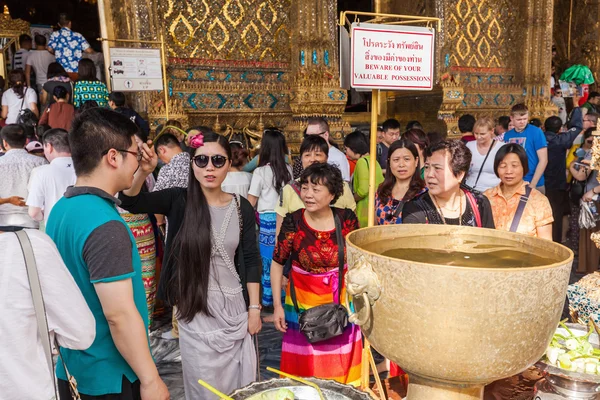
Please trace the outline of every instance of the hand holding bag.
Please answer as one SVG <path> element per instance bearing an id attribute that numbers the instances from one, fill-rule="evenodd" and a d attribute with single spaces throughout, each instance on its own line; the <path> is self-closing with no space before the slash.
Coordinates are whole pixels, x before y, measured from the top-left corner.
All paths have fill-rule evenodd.
<path id="1" fill-rule="evenodd" d="M 341 227 L 341 223 L 337 214 L 334 213 L 335 229 L 337 239 L 338 251 L 338 299 L 337 303 L 333 303 L 325 304 L 311 308 L 301 313 L 298 306 L 293 280 L 293 270 L 290 274 L 290 294 L 295 308 L 299 316 L 299 326 L 300 330 L 305 336 L 309 343 L 317 343 L 341 335 L 348 324 L 348 313 L 345 307 L 341 303 L 341 296 L 343 285 L 344 257 L 344 244 Z"/>

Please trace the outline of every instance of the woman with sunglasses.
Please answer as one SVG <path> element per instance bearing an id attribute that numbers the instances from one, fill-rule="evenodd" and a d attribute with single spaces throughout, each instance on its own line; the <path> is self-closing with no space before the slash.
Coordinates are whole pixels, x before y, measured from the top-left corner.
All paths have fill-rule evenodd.
<path id="1" fill-rule="evenodd" d="M 419 168 L 420 159 L 417 146 L 407 139 L 400 139 L 392 144 L 389 149 L 387 163 L 388 167 L 384 181 L 379 187 L 376 193 L 375 203 L 376 209 L 376 223 L 379 225 L 394 224 L 398 224 L 402 223 L 402 211 L 405 203 L 421 195 L 426 192 L 425 183 L 421 176 Z"/>
<path id="2" fill-rule="evenodd" d="M 275 208 L 278 203 L 283 187 L 292 180 L 292 168 L 286 163 L 285 158 L 288 151 L 284 135 L 279 129 L 268 129 L 264 131 L 261 143 L 258 166 L 254 172 L 248 193 L 248 200 L 257 210 L 259 218 L 259 249 L 262 261 L 262 305 L 268 307 L 273 306 L 273 294 L 271 288 L 270 269 L 276 238 L 276 217 Z"/>
<path id="3" fill-rule="evenodd" d="M 229 393 L 254 381 L 257 361 L 251 336 L 261 330 L 260 308 L 260 271 L 256 238 L 254 209 L 245 198 L 223 192 L 221 186 L 230 166 L 231 152 L 227 139 L 206 128 L 200 128 L 201 133 L 189 139 L 191 160 L 188 189 L 173 188 L 150 193 L 139 193 L 143 180 L 155 169 L 157 157 L 153 149 L 144 144 L 142 148 L 144 158 L 136 175 L 132 187 L 119 195 L 123 207 L 132 212 L 151 212 L 166 215 L 170 224 L 169 235 L 173 238 L 172 251 L 165 264 L 165 279 L 160 282 L 160 288 L 169 303 L 177 307 L 185 392 L 188 399 L 217 398 L 198 384 L 198 379 L 202 379 L 222 392 Z"/>

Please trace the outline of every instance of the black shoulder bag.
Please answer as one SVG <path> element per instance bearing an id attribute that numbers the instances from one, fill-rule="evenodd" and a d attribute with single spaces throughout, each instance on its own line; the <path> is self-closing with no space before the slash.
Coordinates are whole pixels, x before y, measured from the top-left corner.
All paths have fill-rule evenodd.
<path id="1" fill-rule="evenodd" d="M 334 213 L 335 228 L 338 248 L 339 275 L 338 284 L 338 298 L 336 303 L 325 304 L 311 308 L 301 313 L 298 306 L 293 280 L 293 272 L 289 275 L 290 283 L 290 295 L 296 311 L 299 315 L 299 326 L 300 330 L 305 336 L 309 343 L 317 343 L 341 335 L 348 324 L 348 314 L 346 309 L 341 303 L 341 295 L 343 286 L 344 256 L 344 244 L 341 227 L 341 223 L 337 214 Z"/>
<path id="2" fill-rule="evenodd" d="M 489 155 L 496 142 L 496 141 L 493 140 L 491 145 L 487 152 L 480 169 L 475 182 L 473 186 L 473 189 L 477 188 L 476 187 L 482 172 Z"/>

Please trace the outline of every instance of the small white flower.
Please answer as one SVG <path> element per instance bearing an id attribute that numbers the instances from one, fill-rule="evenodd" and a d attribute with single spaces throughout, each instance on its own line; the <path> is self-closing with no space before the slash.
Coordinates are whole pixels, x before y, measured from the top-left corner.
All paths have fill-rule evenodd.
<path id="1" fill-rule="evenodd" d="M 73 54 L 71 50 L 72 49 L 67 48 L 66 47 L 63 51 L 64 56 L 67 57 L 71 57 Z"/>
<path id="2" fill-rule="evenodd" d="M 74 57 L 80 59 L 82 58 L 82 51 L 80 50 L 75 50 L 74 53 Z"/>

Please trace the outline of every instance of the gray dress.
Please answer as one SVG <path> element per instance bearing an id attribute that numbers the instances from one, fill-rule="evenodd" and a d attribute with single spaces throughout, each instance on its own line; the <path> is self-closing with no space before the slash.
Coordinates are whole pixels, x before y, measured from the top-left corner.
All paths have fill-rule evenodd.
<path id="1" fill-rule="evenodd" d="M 196 382 L 201 379 L 227 395 L 239 388 L 247 385 L 256 380 L 257 357 L 251 336 L 248 332 L 248 314 L 239 278 L 234 265 L 235 252 L 240 239 L 239 220 L 234 199 L 227 207 L 210 207 L 212 226 L 212 249 L 210 278 L 208 294 L 208 309 L 213 317 L 198 313 L 189 324 L 179 319 L 179 331 L 186 399 L 219 399 Z"/>

